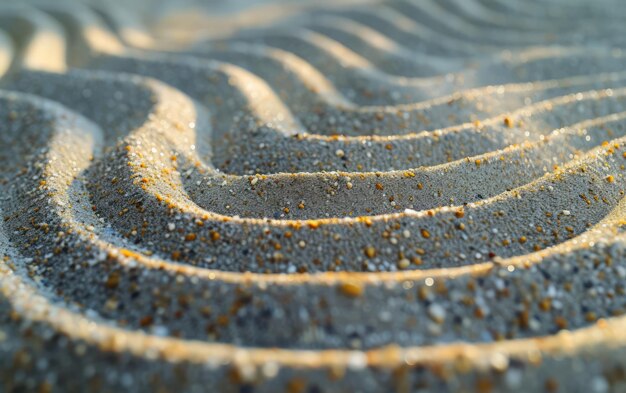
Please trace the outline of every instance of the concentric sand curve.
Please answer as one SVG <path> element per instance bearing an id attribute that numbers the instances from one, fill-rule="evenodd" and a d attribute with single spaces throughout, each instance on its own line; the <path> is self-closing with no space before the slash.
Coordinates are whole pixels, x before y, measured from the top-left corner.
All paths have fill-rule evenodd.
<path id="1" fill-rule="evenodd" d="M 100 2 L 36 1 L 0 4 L 0 391 L 420 392 L 425 391 L 620 392 L 626 389 L 626 250 L 623 230 L 626 222 L 626 77 L 622 18 L 626 11 L 618 1 L 411 0 L 320 2 L 177 2 L 145 0 Z"/>

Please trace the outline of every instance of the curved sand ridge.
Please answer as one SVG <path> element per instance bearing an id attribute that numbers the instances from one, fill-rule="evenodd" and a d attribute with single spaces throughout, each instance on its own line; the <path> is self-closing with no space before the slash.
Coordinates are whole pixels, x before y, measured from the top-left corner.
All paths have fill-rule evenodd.
<path id="1" fill-rule="evenodd" d="M 626 77 L 619 16 L 626 12 L 618 2 L 585 3 L 464 0 L 408 0 L 344 5 L 310 3 L 235 5 L 221 20 L 233 34 L 216 34 L 212 21 L 220 8 L 197 9 L 186 34 L 173 34 L 176 9 L 139 0 L 133 5 L 29 1 L 19 5 L 0 4 L 0 115 L 0 207 L 3 219 L 0 234 L 0 390 L 299 392 L 370 391 L 620 391 L 624 389 L 626 334 L 623 224 L 625 216 Z M 253 9 L 275 13 L 270 26 L 261 26 L 245 15 Z M 195 38 L 191 44 L 163 40 L 178 35 Z M 130 9 L 151 10 L 141 22 Z M 580 29 L 572 27 L 571 18 L 584 20 Z"/>

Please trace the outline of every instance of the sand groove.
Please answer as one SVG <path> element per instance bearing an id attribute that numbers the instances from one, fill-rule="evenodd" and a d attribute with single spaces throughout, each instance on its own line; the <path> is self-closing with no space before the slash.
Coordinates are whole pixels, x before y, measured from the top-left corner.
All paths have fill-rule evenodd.
<path id="1" fill-rule="evenodd" d="M 197 6 L 191 15 L 165 1 L 138 0 L 130 4 L 32 0 L 16 4 L 0 2 L 0 372 L 0 391 L 221 391 L 227 392 L 456 391 L 624 391 L 626 367 L 626 271 L 623 227 L 626 220 L 626 77 L 622 19 L 626 11 L 619 2 L 436 0 L 305 2 Z M 268 20 L 249 16 L 264 11 Z"/>

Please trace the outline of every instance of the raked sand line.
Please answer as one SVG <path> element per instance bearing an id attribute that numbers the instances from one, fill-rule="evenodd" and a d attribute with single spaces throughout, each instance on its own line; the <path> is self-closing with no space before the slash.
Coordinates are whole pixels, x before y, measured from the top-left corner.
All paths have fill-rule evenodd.
<path id="1" fill-rule="evenodd" d="M 13 61 L 13 44 L 9 36 L 3 33 L 0 36 L 0 75 L 4 75 L 10 68 Z"/>
<path id="2" fill-rule="evenodd" d="M 626 107 L 620 27 L 600 8 L 617 5 L 564 4 L 555 0 L 546 16 L 535 3 L 509 16 L 521 3 L 427 0 L 291 7 L 275 14 L 264 28 L 249 22 L 246 5 L 231 6 L 232 35 L 211 36 L 209 28 L 175 32 L 193 47 L 162 40 L 168 26 L 129 11 L 153 6 L 146 15 L 175 15 L 177 9 L 140 1 L 127 5 L 29 1 L 21 6 L 0 6 L 0 18 L 17 22 L 2 25 L 1 68 L 11 70 L 0 83 L 0 211 L 0 391 L 86 391 L 338 392 L 343 391 L 567 391 L 602 392 L 623 390 L 626 268 L 624 261 Z M 580 14 L 590 28 L 572 29 L 570 16 Z M 197 18 L 219 11 L 207 5 Z M 160 39 L 154 39 L 149 27 L 157 25 Z"/>

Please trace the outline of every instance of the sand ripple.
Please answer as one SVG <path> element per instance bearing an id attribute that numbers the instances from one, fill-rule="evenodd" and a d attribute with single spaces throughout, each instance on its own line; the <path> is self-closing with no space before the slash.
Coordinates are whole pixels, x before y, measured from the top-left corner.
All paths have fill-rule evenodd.
<path id="1" fill-rule="evenodd" d="M 18 3 L 0 2 L 0 284 L 0 391 L 374 392 L 445 391 L 623 392 L 626 369 L 626 247 L 623 229 L 626 218 L 626 83 L 623 18 L 626 10 L 619 1 L 445 0 L 274 2 L 235 1 L 205 5 L 144 0 L 81 3 L 31 0 Z"/>

